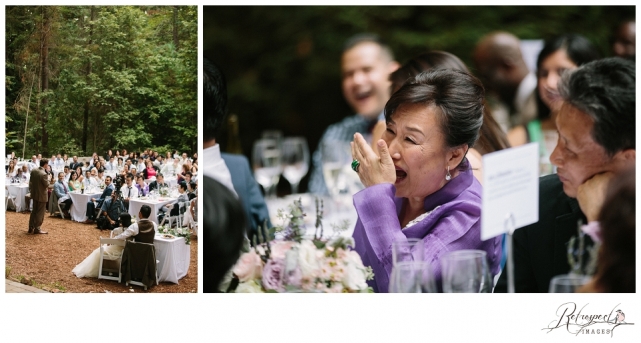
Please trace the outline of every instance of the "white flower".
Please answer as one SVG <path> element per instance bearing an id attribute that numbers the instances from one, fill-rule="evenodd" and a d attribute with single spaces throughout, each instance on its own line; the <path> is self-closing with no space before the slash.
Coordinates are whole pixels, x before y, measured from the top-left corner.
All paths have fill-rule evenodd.
<path id="1" fill-rule="evenodd" d="M 167 233 L 167 228 L 163 228 L 163 233 Z"/>
<path id="2" fill-rule="evenodd" d="M 307 240 L 303 240 L 300 244 L 298 251 L 298 262 L 302 277 L 305 278 L 313 279 L 317 274 L 319 267 L 318 259 L 316 254 L 318 249 L 316 247 L 311 241 Z"/>
<path id="3" fill-rule="evenodd" d="M 182 234 L 183 232 L 182 233 L 182 228 L 177 228 L 176 230 L 178 234 Z"/>
<path id="4" fill-rule="evenodd" d="M 261 287 L 255 280 L 250 280 L 252 281 L 245 282 L 241 282 L 236 289 L 235 293 L 264 293 Z"/>
<path id="5" fill-rule="evenodd" d="M 342 282 L 345 287 L 351 290 L 363 290 L 367 288 L 365 268 L 360 257 L 356 251 L 349 251 L 344 261 L 347 265 L 345 267 L 345 272 L 342 279 Z"/>

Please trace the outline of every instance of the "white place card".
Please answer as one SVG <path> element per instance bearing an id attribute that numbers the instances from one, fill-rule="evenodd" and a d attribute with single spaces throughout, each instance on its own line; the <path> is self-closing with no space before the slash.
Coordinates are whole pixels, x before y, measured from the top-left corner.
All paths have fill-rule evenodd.
<path id="1" fill-rule="evenodd" d="M 531 143 L 526 145 L 494 152 L 483 156 L 483 183 L 481 229 L 481 239 L 485 240 L 507 232 L 511 228 L 516 229 L 534 223 L 538 221 L 539 189 L 539 143 Z"/>

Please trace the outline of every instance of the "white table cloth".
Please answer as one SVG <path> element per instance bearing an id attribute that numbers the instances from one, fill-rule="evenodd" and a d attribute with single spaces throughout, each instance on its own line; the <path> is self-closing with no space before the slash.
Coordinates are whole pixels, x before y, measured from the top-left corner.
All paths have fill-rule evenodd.
<path id="1" fill-rule="evenodd" d="M 16 212 L 21 212 L 25 211 L 29 209 L 29 204 L 25 204 L 25 197 L 28 192 L 29 188 L 28 184 L 23 183 L 15 184 L 7 183 L 7 190 L 12 193 L 16 194 L 15 207 L 16 205 Z"/>
<path id="2" fill-rule="evenodd" d="M 190 245 L 185 244 L 185 240 L 183 237 L 165 238 L 157 234 L 154 240 L 154 244 L 156 252 L 156 258 L 159 262 L 157 266 L 158 278 L 159 282 L 169 282 L 178 284 L 178 280 L 184 277 L 188 272 L 190 261 Z"/>
<path id="3" fill-rule="evenodd" d="M 73 205 L 70 211 L 71 216 L 73 221 L 82 222 L 87 220 L 86 212 L 87 204 L 91 198 L 99 198 L 102 192 L 98 193 L 89 193 L 85 192 L 84 194 L 72 192 L 69 192 Z"/>
<path id="4" fill-rule="evenodd" d="M 134 216 L 138 217 L 140 209 L 142 205 L 147 205 L 151 207 L 152 211 L 149 219 L 153 221 L 157 224 L 159 224 L 157 218 L 158 212 L 162 206 L 176 201 L 178 198 L 164 197 L 160 197 L 156 200 L 135 198 L 129 200 L 129 208 L 128 212 L 132 217 Z"/>

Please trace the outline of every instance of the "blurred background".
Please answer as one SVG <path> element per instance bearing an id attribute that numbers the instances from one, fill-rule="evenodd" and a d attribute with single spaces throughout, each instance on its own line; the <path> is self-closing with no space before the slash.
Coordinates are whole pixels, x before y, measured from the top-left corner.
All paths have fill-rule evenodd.
<path id="1" fill-rule="evenodd" d="M 305 136 L 311 153 L 315 150 L 326 127 L 354 114 L 343 98 L 341 90 L 340 57 L 345 40 L 356 33 L 369 32 L 378 34 L 390 45 L 398 62 L 402 64 L 412 57 L 428 50 L 442 50 L 450 52 L 461 58 L 473 72 L 472 53 L 478 39 L 491 31 L 501 30 L 513 33 L 522 40 L 544 40 L 563 33 L 576 33 L 584 35 L 596 45 L 603 57 L 612 56 L 611 40 L 615 27 L 624 20 L 635 18 L 635 6 L 599 6 L 543 7 L 532 6 L 480 7 L 397 7 L 393 6 L 377 7 L 283 7 L 279 6 L 261 7 L 218 7 L 204 6 L 203 37 L 205 55 L 219 65 L 227 77 L 229 97 L 229 113 L 237 115 L 238 121 L 224 129 L 218 140 L 223 151 L 242 153 L 251 160 L 252 145 L 264 130 L 281 130 L 284 136 Z M 277 189 L 279 194 L 290 192 L 288 182 L 281 178 Z M 299 192 L 307 191 L 308 174 L 300 183 Z M 235 131 L 234 124 L 238 129 L 238 135 L 230 138 L 228 133 Z"/>

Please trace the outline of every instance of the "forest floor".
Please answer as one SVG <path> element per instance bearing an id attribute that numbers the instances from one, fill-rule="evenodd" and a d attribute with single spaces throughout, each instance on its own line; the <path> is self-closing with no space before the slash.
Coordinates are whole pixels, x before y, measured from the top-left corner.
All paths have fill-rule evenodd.
<path id="1" fill-rule="evenodd" d="M 115 281 L 93 278 L 78 278 L 72 273 L 72 269 L 83 260 L 94 250 L 99 247 L 99 237 L 108 238 L 110 232 L 97 230 L 95 225 L 84 224 L 62 218 L 58 216 L 52 217 L 47 212 L 41 229 L 49 234 L 35 235 L 27 234 L 30 212 L 17 213 L 7 210 L 6 214 L 5 237 L 6 260 L 5 267 L 5 278 L 36 287 L 50 292 L 83 293 L 103 293 L 107 292 L 118 293 L 142 293 L 196 293 L 198 289 L 198 240 L 192 238 L 190 256 L 191 261 L 187 275 L 179 280 L 179 284 L 163 282 L 144 291 L 142 287 L 122 284 Z"/>

